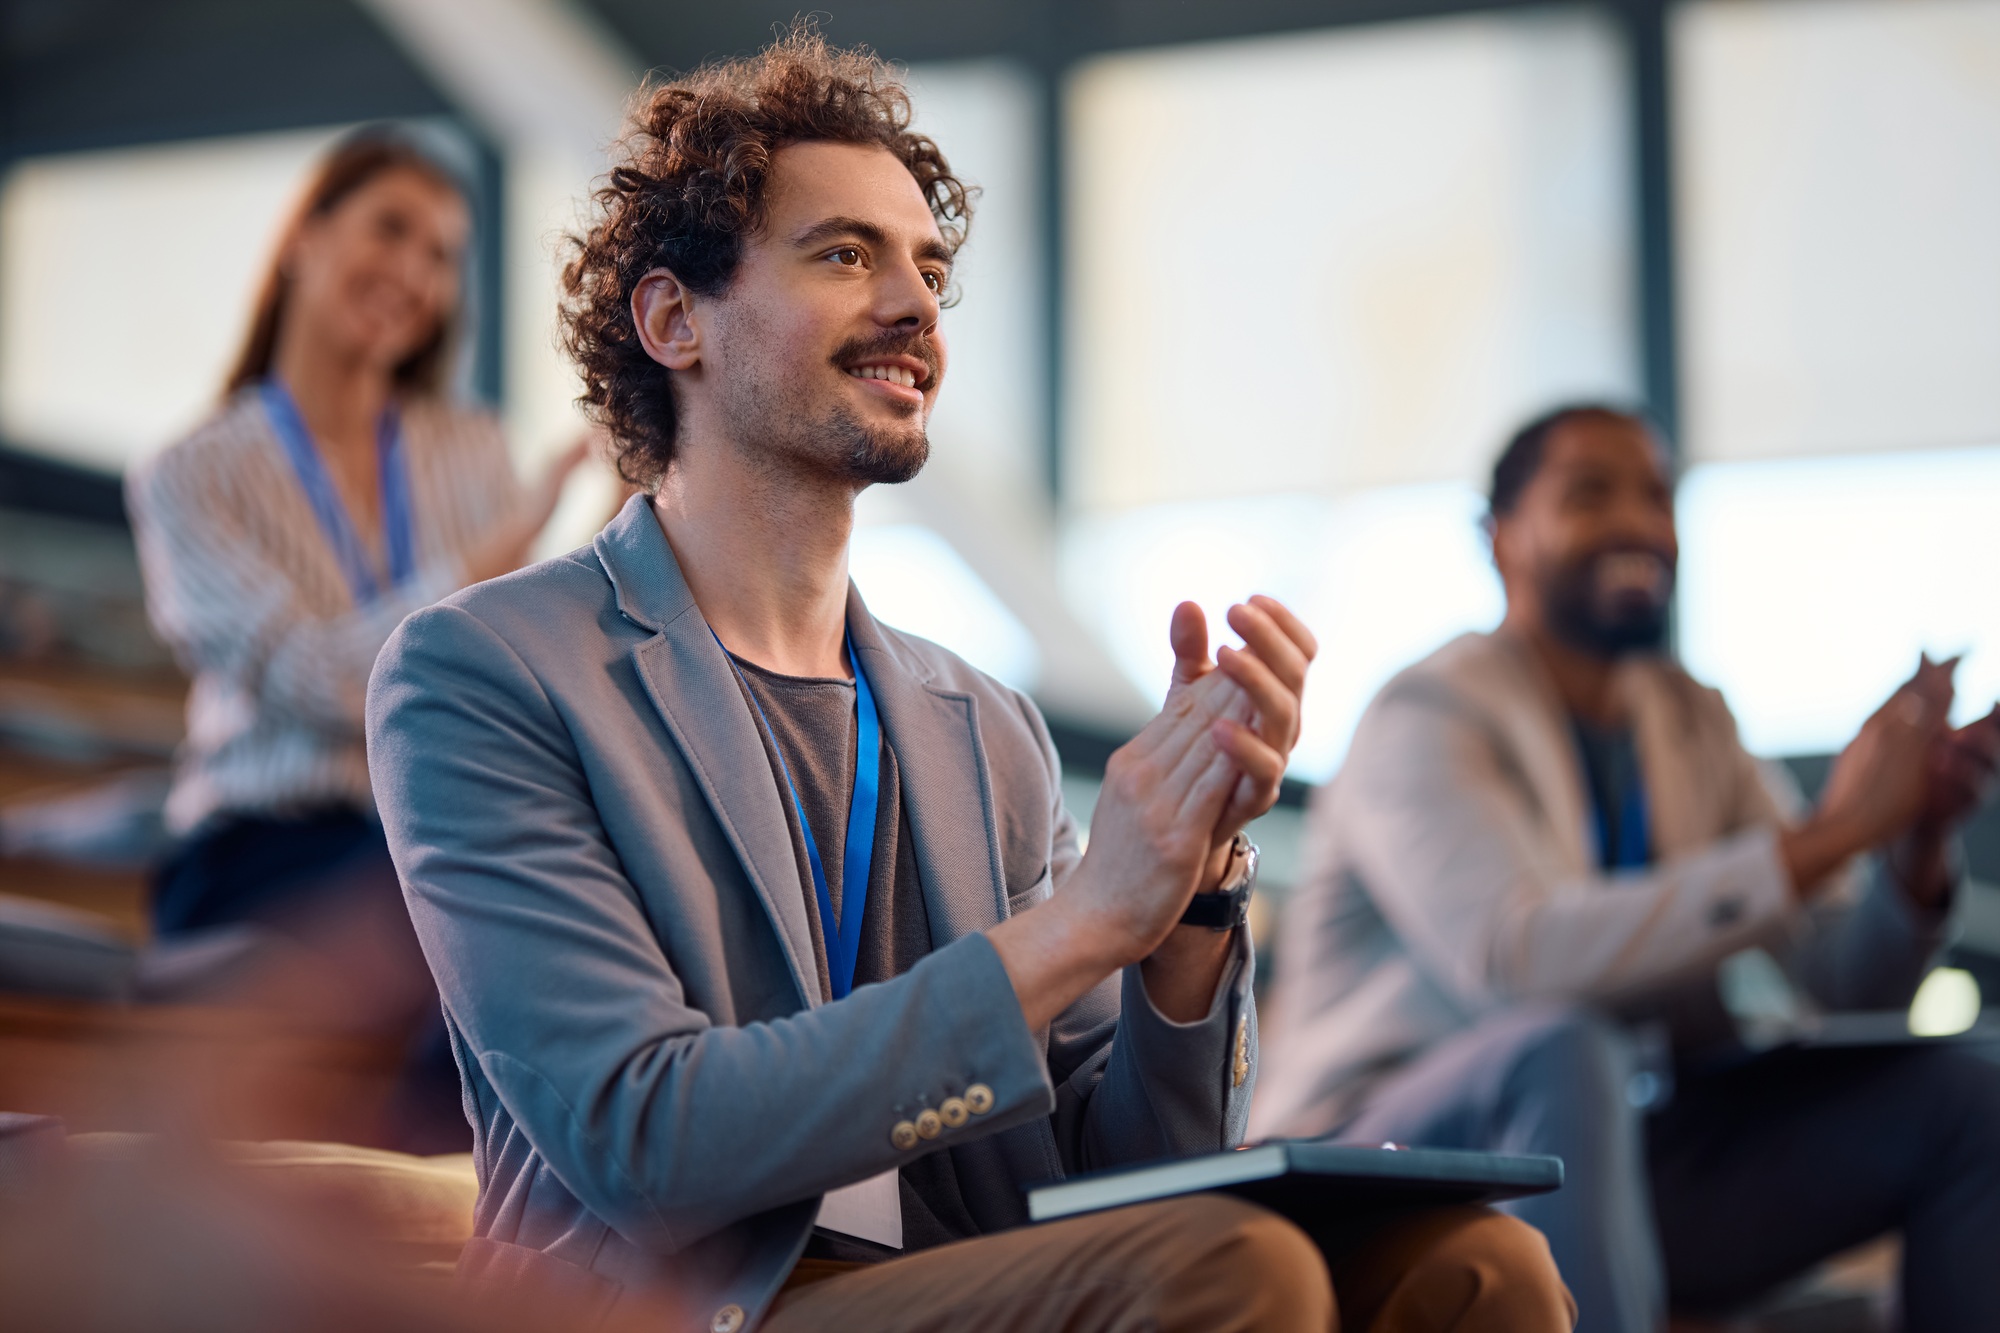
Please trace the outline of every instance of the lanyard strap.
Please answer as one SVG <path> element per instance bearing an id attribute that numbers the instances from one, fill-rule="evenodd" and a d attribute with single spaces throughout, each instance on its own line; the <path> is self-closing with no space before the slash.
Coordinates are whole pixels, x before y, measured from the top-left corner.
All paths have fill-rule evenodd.
<path id="1" fill-rule="evenodd" d="M 771 742 L 796 812 L 806 849 L 816 897 L 834 1000 L 845 998 L 852 989 L 873 861 L 879 793 L 879 720 L 871 689 L 848 634 L 844 647 L 856 681 L 857 734 L 854 783 L 850 801 L 843 861 L 843 901 L 837 915 L 815 838 L 775 730 L 740 667 L 710 629 L 737 674 Z"/>
<path id="2" fill-rule="evenodd" d="M 1601 862 L 1609 869 L 1643 868 L 1651 863 L 1649 816 L 1643 785 L 1636 772 L 1626 788 L 1620 811 L 1615 846 L 1606 811 L 1593 799 Z"/>
<path id="3" fill-rule="evenodd" d="M 374 567 L 290 393 L 279 380 L 270 377 L 260 386 L 264 408 L 359 606 L 373 601 L 383 593 Z M 414 546 L 409 491 L 398 415 L 392 407 L 385 408 L 376 434 L 383 524 L 391 587 L 406 581 L 414 571 Z"/>

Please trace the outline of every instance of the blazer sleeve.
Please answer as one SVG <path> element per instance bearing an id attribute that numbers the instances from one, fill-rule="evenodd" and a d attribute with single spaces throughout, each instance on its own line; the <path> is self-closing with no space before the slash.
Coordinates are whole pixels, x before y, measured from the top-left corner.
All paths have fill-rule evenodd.
<path id="1" fill-rule="evenodd" d="M 1848 863 L 1801 917 L 1779 952 L 1790 978 L 1824 1008 L 1836 1010 L 1886 1010 L 1906 1007 L 1948 939 L 1952 903 L 1961 895 L 1954 891 L 1943 906 L 1928 909 L 1915 903 L 1900 889 L 1881 856 L 1866 856 Z M 1796 822 L 1808 807 L 1794 780 L 1780 764 L 1757 764 L 1754 779 L 1764 804 L 1786 822 Z M 1955 882 L 1964 879 L 1962 858 L 1955 847 L 1951 867 Z"/>
<path id="2" fill-rule="evenodd" d="M 1104 981 L 1058 1017 L 1049 1034 L 1049 1063 L 1056 1090 L 1056 1135 L 1065 1169 L 1072 1172 L 1228 1149 L 1242 1142 L 1247 1123 L 1257 1042 L 1253 951 L 1247 926 L 1235 930 L 1230 955 L 1208 1014 L 1188 1024 L 1169 1020 L 1150 1002 L 1138 965 Z M 1081 858 L 1076 822 L 1061 798 L 1059 758 L 1040 713 L 1023 698 L 1020 705 L 1041 747 L 1053 795 L 1051 889 L 1061 893 Z"/>
<path id="3" fill-rule="evenodd" d="M 1713 962 L 1755 941 L 1794 910 L 1788 877 L 1778 853 L 1776 825 L 1750 826 L 1702 850 L 1635 873 L 1579 875 L 1552 860 L 1534 826 L 1544 817 L 1500 744 L 1471 707 L 1434 682 L 1407 681 L 1386 691 L 1363 719 L 1340 778 L 1329 820 L 1319 821 L 1315 837 L 1336 833 L 1347 850 L 1342 858 L 1310 857 L 1315 864 L 1357 866 L 1378 908 L 1434 976 L 1471 1008 L 1532 997 L 1611 1000 Z"/>
<path id="4" fill-rule="evenodd" d="M 1027 1027 L 998 954 L 981 934 L 958 939 L 897 978 L 776 1020 L 719 1026 L 691 1004 L 598 818 L 577 748 L 560 712 L 531 671 L 493 630 L 459 605 L 445 604 L 412 615 L 384 649 L 369 692 L 369 752 L 379 807 L 420 940 L 437 978 L 448 1017 L 509 1113 L 565 1188 L 636 1246 L 671 1253 L 741 1220 L 898 1167 L 918 1155 L 891 1142 L 896 1122 L 979 1081 L 994 1091 L 992 1109 L 918 1147 L 928 1152 L 1049 1114 L 1055 1102 L 1042 1052 Z"/>
<path id="5" fill-rule="evenodd" d="M 146 585 L 148 611 L 153 624 L 191 676 L 214 675 L 239 682 L 271 712 L 333 736 L 356 737 L 362 733 L 366 686 L 375 658 L 398 623 L 412 611 L 448 595 L 464 582 L 458 561 L 444 557 L 370 603 L 338 615 L 317 615 L 305 607 L 283 559 L 242 506 L 255 500 L 238 494 L 240 487 L 170 456 L 133 475 L 127 496 Z"/>

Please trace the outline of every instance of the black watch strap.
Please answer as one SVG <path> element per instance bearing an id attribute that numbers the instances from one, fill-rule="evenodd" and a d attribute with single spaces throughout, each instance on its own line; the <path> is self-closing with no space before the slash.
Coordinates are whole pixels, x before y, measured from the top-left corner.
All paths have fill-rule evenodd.
<path id="1" fill-rule="evenodd" d="M 1233 930 L 1247 919 L 1249 903 L 1255 886 L 1259 850 L 1240 831 L 1237 835 L 1240 857 L 1240 868 L 1232 879 L 1215 891 L 1194 893 L 1180 920 L 1180 924 L 1220 931 Z M 1239 856 L 1232 856 L 1232 865 L 1239 862 Z"/>

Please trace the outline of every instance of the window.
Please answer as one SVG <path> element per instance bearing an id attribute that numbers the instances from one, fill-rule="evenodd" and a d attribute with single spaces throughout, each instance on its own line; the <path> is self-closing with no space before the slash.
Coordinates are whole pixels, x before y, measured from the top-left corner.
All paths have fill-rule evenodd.
<path id="1" fill-rule="evenodd" d="M 22 160 L 0 182 L 0 431 L 11 443 L 113 471 L 191 428 L 213 405 L 240 339 L 274 236 L 310 164 L 339 131 L 309 131 Z"/>
<path id="2" fill-rule="evenodd" d="M 1687 454 L 1696 465 L 1682 487 L 1681 637 L 1688 666 L 1728 695 L 1750 748 L 1769 754 L 1834 751 L 1915 664 L 1918 652 L 1969 653 L 1959 672 L 1961 717 L 2000 693 L 2000 611 L 1986 585 L 2000 547 L 2000 247 L 2000 4 L 1990 0 L 1790 0 L 1774 3 L 1697 3 L 1677 12 L 1674 23 Z"/>
<path id="3" fill-rule="evenodd" d="M 2000 443 L 2000 131 L 2000 4 L 1992 0 L 1786 0 L 1782 3 L 1700 3 L 1678 11 L 1673 28 L 1687 452 L 1701 461 Z"/>
<path id="4" fill-rule="evenodd" d="M 1915 669 L 1920 650 L 1938 657 L 1967 653 L 1958 673 L 1958 721 L 1963 722 L 2000 700 L 2000 604 L 1991 591 L 1992 574 L 2000 562 L 2000 448 L 1702 465 L 1682 483 L 1678 512 L 1681 540 L 1681 647 L 1690 671 L 1726 693 L 1748 748 L 1766 755 L 1829 753 L 1841 747 L 1876 706 Z"/>
<path id="5" fill-rule="evenodd" d="M 1358 711 L 1386 675 L 1460 630 L 1493 624 L 1499 598 L 1477 528 L 1476 485 L 1517 421 L 1566 396 L 1632 394 L 1638 379 L 1632 336 L 1628 138 L 1619 43 L 1601 18 L 1579 10 L 1444 19 L 1104 58 L 1080 70 L 1070 88 L 1065 492 L 1073 513 L 1064 558 L 1066 591 L 1086 622 L 1102 630 L 1135 683 L 1157 698 L 1167 680 L 1166 611 L 1191 588 L 1214 611 L 1257 589 L 1291 597 L 1327 646 L 1310 688 L 1297 774 L 1322 778 L 1337 764 Z"/>

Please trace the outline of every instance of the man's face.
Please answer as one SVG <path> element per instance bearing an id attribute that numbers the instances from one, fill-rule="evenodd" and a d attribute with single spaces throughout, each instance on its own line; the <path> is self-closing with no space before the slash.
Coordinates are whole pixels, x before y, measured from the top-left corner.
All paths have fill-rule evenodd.
<path id="1" fill-rule="evenodd" d="M 727 290 L 711 306 L 702 364 L 730 437 L 746 446 L 859 483 L 907 481 L 929 457 L 926 424 L 945 368 L 945 347 L 938 323 L 941 297 L 949 281 L 952 255 L 912 174 L 884 149 L 870 146 L 805 142 L 783 148 L 772 161 L 766 226 L 747 243 L 739 269 Z"/>
<path id="2" fill-rule="evenodd" d="M 1539 469 L 1523 490 L 1514 510 L 1494 523 L 1495 556 L 1507 588 L 1511 614 L 1529 619 L 1574 648 L 1601 657 L 1657 648 L 1663 643 L 1677 559 L 1672 493 L 1659 444 L 1644 425 L 1628 418 L 1595 414 L 1564 421 L 1548 438 Z"/>

